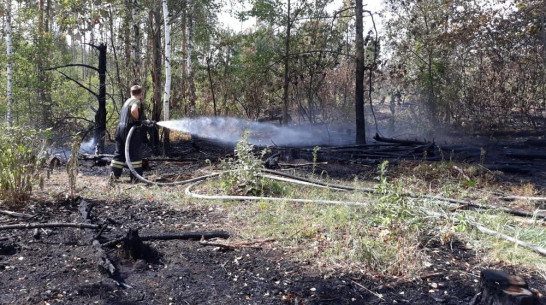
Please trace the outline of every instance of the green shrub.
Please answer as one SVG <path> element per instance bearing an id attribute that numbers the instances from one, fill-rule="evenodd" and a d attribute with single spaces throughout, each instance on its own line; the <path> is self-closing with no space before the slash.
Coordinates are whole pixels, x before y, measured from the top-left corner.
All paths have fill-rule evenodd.
<path id="1" fill-rule="evenodd" d="M 248 142 L 248 132 L 245 132 L 242 138 L 237 144 L 235 151 L 235 159 L 232 158 L 222 161 L 221 168 L 226 171 L 221 175 L 221 185 L 224 190 L 230 194 L 245 195 L 263 195 L 266 189 L 271 189 L 275 192 L 279 192 L 277 185 L 272 182 L 267 182 L 262 176 L 261 171 L 264 163 L 262 159 L 268 150 L 264 149 L 259 157 L 254 154 L 254 146 Z"/>
<path id="2" fill-rule="evenodd" d="M 12 127 L 0 127 L 0 200 L 8 204 L 19 204 L 29 199 L 32 191 L 32 186 L 38 179 L 38 173 L 40 162 L 39 155 L 43 147 L 43 132 L 26 128 Z"/>

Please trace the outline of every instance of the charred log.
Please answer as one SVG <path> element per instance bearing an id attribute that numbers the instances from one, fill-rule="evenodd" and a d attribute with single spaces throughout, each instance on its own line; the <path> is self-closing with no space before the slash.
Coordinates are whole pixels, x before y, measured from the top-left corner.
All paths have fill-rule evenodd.
<path id="1" fill-rule="evenodd" d="M 411 140 L 405 140 L 389 138 L 383 137 L 376 133 L 375 137 L 374 135 L 374 140 L 381 142 L 397 144 L 412 146 L 413 145 L 430 145 L 431 143 L 432 142 L 424 141 L 426 142 L 421 141 Z"/>
<path id="2" fill-rule="evenodd" d="M 63 228 L 70 227 L 82 229 L 98 229 L 101 227 L 98 225 L 83 223 L 29 223 L 27 224 L 20 224 L 8 225 L 0 226 L 0 230 L 6 230 L 23 229 L 46 228 Z"/>

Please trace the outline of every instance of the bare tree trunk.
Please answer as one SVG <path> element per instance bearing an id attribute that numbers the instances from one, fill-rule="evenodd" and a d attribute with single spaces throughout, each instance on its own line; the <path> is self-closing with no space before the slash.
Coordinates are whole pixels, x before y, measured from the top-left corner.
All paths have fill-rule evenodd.
<path id="1" fill-rule="evenodd" d="M 110 40 L 114 57 L 115 62 L 114 63 L 116 70 L 116 75 L 118 86 L 119 93 L 120 97 L 120 102 L 123 105 L 125 99 L 125 95 L 128 90 L 127 85 L 122 82 L 118 58 L 116 49 L 114 35 L 115 37 L 114 28 L 114 18 L 111 9 L 110 10 L 110 18 L 109 22 L 110 34 Z"/>
<path id="2" fill-rule="evenodd" d="M 193 9 L 193 3 L 189 0 L 188 0 L 187 27 L 188 27 L 187 44 L 187 67 L 188 71 L 189 95 L 189 115 L 194 117 L 196 110 L 196 105 L 195 105 L 197 97 L 196 97 L 194 76 L 195 76 L 193 64 L 193 35 L 194 30 Z"/>
<path id="3" fill-rule="evenodd" d="M 12 39 L 11 16 L 11 0 L 6 0 L 6 29 L 7 59 L 7 93 L 6 98 L 7 104 L 6 121 L 6 125 L 10 128 L 12 125 L 12 105 L 13 101 L 12 82 L 13 71 L 12 68 Z"/>
<path id="4" fill-rule="evenodd" d="M 132 12 L 130 9 L 130 4 L 128 0 L 124 2 L 126 4 L 124 16 L 122 25 L 123 29 L 124 50 L 125 60 L 125 66 L 128 70 L 131 65 L 131 50 L 132 46 L 131 41 L 131 32 L 130 34 L 131 27 L 130 22 L 131 24 L 131 18 L 130 13 Z M 128 83 L 126 83 L 127 89 L 130 87 Z M 124 94 L 129 94 L 129 90 L 127 90 Z"/>
<path id="5" fill-rule="evenodd" d="M 46 3 L 46 12 L 44 28 L 46 32 L 50 32 L 50 25 L 54 23 L 50 23 L 52 15 L 51 12 L 51 0 L 47 0 Z"/>
<path id="6" fill-rule="evenodd" d="M 181 48 L 182 58 L 187 58 L 187 0 L 182 0 L 182 10 L 181 31 L 182 37 Z M 180 91 L 180 99 L 184 102 L 186 101 L 187 81 L 187 64 L 186 60 L 181 60 L 181 66 L 182 78 L 180 86 L 181 86 Z M 172 108 L 176 110 L 179 106 L 176 99 L 172 103 Z"/>
<path id="7" fill-rule="evenodd" d="M 169 12 L 167 4 L 167 0 L 163 0 L 163 14 L 164 18 L 165 46 L 165 83 L 163 103 L 163 120 L 169 120 L 170 113 L 169 104 L 170 100 L 171 80 L 171 63 L 170 65 L 171 57 L 171 46 L 170 29 L 170 25 Z"/>
<path id="8" fill-rule="evenodd" d="M 165 35 L 165 84 L 163 102 L 163 118 L 165 121 L 169 120 L 170 114 L 170 108 L 169 104 L 170 100 L 171 82 L 171 43 L 170 30 L 171 32 L 168 5 L 168 0 L 163 0 L 164 31 Z M 169 142 L 169 132 L 167 128 L 164 133 L 164 142 L 167 149 Z"/>
<path id="9" fill-rule="evenodd" d="M 156 8 L 152 8 L 154 9 L 149 13 L 149 21 L 150 27 L 152 34 L 152 53 L 153 57 L 152 66 L 153 97 L 152 114 L 152 120 L 159 121 L 161 114 L 161 96 L 162 92 L 161 87 L 161 73 L 162 69 L 161 64 L 162 55 L 161 48 L 161 21 L 159 12 Z"/>
<path id="10" fill-rule="evenodd" d="M 140 15 L 138 9 L 138 0 L 133 0 L 132 12 L 133 40 L 132 48 L 133 54 L 133 74 L 134 72 L 133 81 L 134 83 L 139 84 L 141 83 L 141 58 L 140 51 L 141 47 L 140 42 Z"/>
<path id="11" fill-rule="evenodd" d="M 289 115 L 288 117 L 289 101 L 289 62 L 290 43 L 291 27 L 291 20 L 290 16 L 291 10 L 291 1 L 289 0 L 287 2 L 286 32 L 285 48 L 284 61 L 284 76 L 283 97 L 283 101 L 282 124 L 287 126 Z"/>
<path id="12" fill-rule="evenodd" d="M 365 127 L 364 104 L 364 50 L 363 27 L 363 7 L 362 0 L 356 0 L 356 19 L 355 23 L 356 31 L 356 57 L 355 64 L 356 62 L 355 89 L 355 104 L 356 126 L 356 144 L 362 144 L 366 142 Z"/>
<path id="13" fill-rule="evenodd" d="M 546 0 L 542 0 L 542 12 L 540 15 L 540 22 L 542 34 L 542 107 L 546 109 Z"/>

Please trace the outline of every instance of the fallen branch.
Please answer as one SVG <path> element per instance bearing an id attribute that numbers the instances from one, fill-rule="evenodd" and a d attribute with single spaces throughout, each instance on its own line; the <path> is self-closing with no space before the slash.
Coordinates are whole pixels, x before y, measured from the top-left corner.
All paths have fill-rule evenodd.
<path id="1" fill-rule="evenodd" d="M 351 282 L 362 289 L 363 289 L 368 292 L 372 294 L 378 298 L 382 300 L 384 300 L 383 295 L 372 291 L 364 286 L 352 280 Z"/>
<path id="2" fill-rule="evenodd" d="M 170 234 L 148 235 L 139 236 L 142 241 L 157 240 L 205 240 L 214 238 L 218 238 L 227 239 L 231 236 L 229 232 L 225 231 L 214 231 L 210 232 L 189 232 L 177 234 Z"/>
<path id="3" fill-rule="evenodd" d="M 496 231 L 490 229 L 478 223 L 474 223 L 472 222 L 471 224 L 482 233 L 493 236 L 502 238 L 503 239 L 514 243 L 522 247 L 532 251 L 541 255 L 546 256 L 546 249 L 524 242 L 515 238 Z"/>
<path id="4" fill-rule="evenodd" d="M 215 238 L 221 238 L 226 239 L 231 236 L 229 232 L 223 231 L 214 231 L 210 232 L 190 232 L 175 234 L 165 234 L 149 235 L 145 235 L 139 236 L 141 241 L 158 240 L 205 240 Z M 103 247 L 109 247 L 123 242 L 127 239 L 127 235 L 110 241 L 106 242 L 101 245 Z"/>
<path id="5" fill-rule="evenodd" d="M 508 235 L 495 231 L 486 227 L 479 223 L 472 221 L 467 222 L 479 231 L 485 234 L 496 237 L 501 238 L 507 241 L 512 242 L 521 247 L 539 254 L 546 257 L 546 249 L 528 243 L 517 239 Z M 422 212 L 429 216 L 447 219 L 455 223 L 459 223 L 459 219 L 441 214 L 436 212 L 429 211 L 424 209 L 421 209 Z"/>
<path id="6" fill-rule="evenodd" d="M 214 246 L 223 248 L 231 250 L 233 250 L 237 248 L 244 248 L 261 249 L 261 247 L 259 246 L 255 246 L 253 245 L 259 244 L 263 244 L 263 243 L 276 241 L 278 239 L 272 238 L 268 238 L 270 239 L 259 240 L 247 242 L 242 242 L 238 243 L 228 244 L 214 242 L 200 241 L 200 245 L 207 246 Z"/>
<path id="7" fill-rule="evenodd" d="M 421 195 L 408 192 L 404 194 L 410 197 L 415 198 L 429 199 L 458 204 L 462 206 L 473 207 L 473 208 L 493 210 L 499 210 L 508 214 L 515 215 L 513 216 L 527 217 L 541 219 L 546 219 L 546 215 L 539 214 L 531 212 L 513 209 L 505 207 L 485 204 L 480 204 L 475 202 L 442 197 L 438 196 L 428 195 Z"/>
<path id="8" fill-rule="evenodd" d="M 501 200 L 510 201 L 519 200 L 538 201 L 546 201 L 546 197 L 528 196 L 519 196 L 513 195 L 511 196 L 505 196 L 500 198 Z"/>
<path id="9" fill-rule="evenodd" d="M 283 163 L 279 163 L 279 166 L 292 167 L 302 167 L 307 166 L 322 165 L 326 165 L 329 163 L 327 162 L 317 162 L 315 163 L 301 163 L 297 164 Z"/>
<path id="10" fill-rule="evenodd" d="M 34 216 L 22 213 L 15 212 L 6 210 L 0 210 L 0 214 L 2 214 L 14 217 L 21 218 L 33 218 Z"/>
<path id="11" fill-rule="evenodd" d="M 98 229 L 101 227 L 98 225 L 83 223 L 29 223 L 27 224 L 20 224 L 8 225 L 0 226 L 0 230 L 24 229 L 45 228 L 51 228 L 72 227 L 82 229 Z"/>

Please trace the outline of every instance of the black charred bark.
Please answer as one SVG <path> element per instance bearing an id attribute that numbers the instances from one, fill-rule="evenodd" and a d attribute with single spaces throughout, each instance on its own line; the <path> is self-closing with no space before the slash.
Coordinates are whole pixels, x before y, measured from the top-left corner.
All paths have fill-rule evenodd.
<path id="1" fill-rule="evenodd" d="M 97 147 L 96 151 L 100 154 L 104 152 L 104 148 L 106 128 L 106 118 L 107 114 L 106 109 L 106 82 L 107 46 L 104 44 L 100 44 L 97 48 L 99 52 L 99 64 L 98 68 L 99 74 L 99 84 L 98 105 L 98 109 L 95 115 L 95 130 L 94 137 Z"/>
<path id="2" fill-rule="evenodd" d="M 366 141 L 365 127 L 364 104 L 364 49 L 363 26 L 363 0 L 356 0 L 356 19 L 355 23 L 356 31 L 356 58 L 355 62 L 356 66 L 355 85 L 355 106 L 356 128 L 356 138 L 355 140 L 357 144 L 364 144 Z"/>

